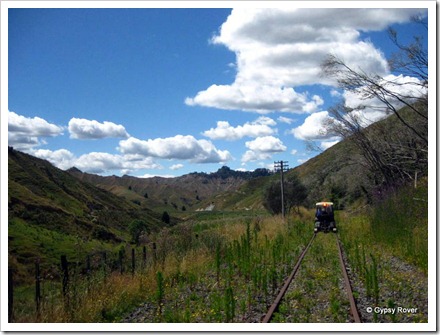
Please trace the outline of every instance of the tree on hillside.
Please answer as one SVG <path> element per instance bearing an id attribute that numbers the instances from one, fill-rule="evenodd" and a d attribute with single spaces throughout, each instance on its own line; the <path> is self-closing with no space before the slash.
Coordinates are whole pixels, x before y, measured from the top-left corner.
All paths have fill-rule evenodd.
<path id="1" fill-rule="evenodd" d="M 170 216 L 167 211 L 164 211 L 162 215 L 161 221 L 166 224 L 169 224 L 170 222 Z"/>
<path id="2" fill-rule="evenodd" d="M 301 182 L 297 175 L 293 174 L 287 178 L 287 179 L 284 183 L 284 194 L 285 208 L 288 213 L 292 208 L 296 207 L 297 211 L 299 211 L 299 206 L 303 205 L 306 199 L 308 194 L 307 189 Z M 282 212 L 281 195 L 281 186 L 280 182 L 273 182 L 265 191 L 263 204 L 265 208 L 273 214 L 279 214 Z"/>
<path id="3" fill-rule="evenodd" d="M 329 109 L 330 118 L 325 126 L 327 133 L 351 140 L 360 150 L 364 158 L 364 164 L 376 179 L 375 184 L 379 186 L 383 185 L 392 186 L 399 182 L 414 179 L 418 172 L 427 172 L 428 130 L 428 59 L 421 37 L 415 37 L 411 43 L 407 44 L 400 43 L 397 33 L 390 28 L 389 35 L 391 40 L 399 50 L 388 61 L 391 70 L 403 74 L 398 77 L 393 76 L 383 77 L 373 73 L 367 73 L 361 69 L 355 69 L 334 55 L 329 55 L 322 65 L 323 76 L 335 79 L 341 89 L 356 95 L 365 104 L 351 108 L 346 106 L 345 101 Z M 372 122 L 364 117 L 366 110 L 374 111 L 379 109 L 394 117 L 390 122 L 400 123 L 404 127 L 394 127 L 394 130 L 390 129 L 390 123 L 376 122 L 368 127 L 368 131 L 364 131 L 365 127 Z"/>
<path id="4" fill-rule="evenodd" d="M 146 222 L 142 220 L 135 220 L 130 223 L 129 227 L 129 231 L 132 238 L 132 240 L 137 246 L 139 243 L 139 239 L 141 235 L 148 232 L 148 227 Z"/>
<path id="5" fill-rule="evenodd" d="M 424 141 L 413 135 L 413 132 L 408 128 L 396 125 L 397 119 L 390 118 L 384 122 L 377 122 L 364 129 L 361 124 L 359 119 L 344 104 L 339 104 L 329 109 L 329 111 L 334 119 L 327 124 L 328 129 L 345 139 L 349 140 L 357 146 L 362 154 L 364 160 L 359 163 L 364 165 L 367 170 L 371 172 L 375 179 L 374 184 L 380 186 L 380 185 L 391 186 L 413 179 L 416 172 L 427 172 L 428 150 L 427 146 Z M 424 127 L 417 124 L 416 129 L 424 134 Z M 407 115 L 409 110 L 401 110 L 402 115 Z"/>

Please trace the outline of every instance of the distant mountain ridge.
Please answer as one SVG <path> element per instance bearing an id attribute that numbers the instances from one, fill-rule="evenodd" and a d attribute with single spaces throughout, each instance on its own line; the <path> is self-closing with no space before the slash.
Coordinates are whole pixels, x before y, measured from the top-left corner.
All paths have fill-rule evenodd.
<path id="1" fill-rule="evenodd" d="M 157 177 L 145 178 L 141 178 L 125 175 L 121 177 L 115 176 L 101 176 L 82 172 L 76 168 L 72 168 L 66 171 L 79 179 L 123 197 L 135 203 L 140 204 L 146 207 L 164 210 L 174 210 L 178 211 L 195 210 L 202 207 L 206 207 L 209 202 L 218 195 L 228 191 L 233 192 L 246 182 L 252 179 L 272 175 L 271 171 L 267 169 L 258 169 L 254 171 L 235 171 L 226 166 L 222 166 L 218 171 L 212 173 L 194 172 L 179 177 L 171 178 Z"/>

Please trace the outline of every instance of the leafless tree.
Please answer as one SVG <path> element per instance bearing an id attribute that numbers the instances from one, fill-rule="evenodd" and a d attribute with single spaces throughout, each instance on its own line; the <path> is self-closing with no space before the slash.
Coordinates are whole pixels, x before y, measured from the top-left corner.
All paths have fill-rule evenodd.
<path id="1" fill-rule="evenodd" d="M 373 173 L 370 175 L 374 176 L 374 184 L 379 186 L 383 185 L 390 186 L 413 179 L 416 171 L 423 173 L 427 172 L 428 151 L 425 142 L 418 137 L 413 135 L 411 129 L 397 125 L 398 122 L 396 117 L 392 116 L 388 119 L 381 122 L 377 122 L 364 129 L 359 114 L 354 114 L 342 102 L 328 110 L 332 116 L 332 121 L 327 126 L 332 133 L 336 133 L 342 137 L 349 140 L 357 146 L 364 159 L 361 163 Z M 401 111 L 405 116 L 408 111 Z"/>
<path id="2" fill-rule="evenodd" d="M 342 102 L 329 109 L 332 121 L 325 127 L 330 134 L 337 134 L 343 138 L 350 138 L 360 150 L 374 176 L 378 179 L 375 183 L 381 185 L 392 185 L 413 178 L 415 172 L 427 172 L 428 134 L 428 61 L 427 53 L 423 46 L 423 40 L 419 37 L 414 37 L 413 42 L 406 45 L 400 43 L 397 33 L 389 28 L 389 35 L 392 42 L 397 46 L 398 50 L 389 60 L 389 65 L 391 69 L 403 75 L 399 80 L 389 80 L 377 74 L 368 73 L 360 69 L 354 69 L 334 55 L 329 55 L 322 65 L 322 75 L 335 79 L 341 89 L 354 93 L 362 100 L 366 102 L 364 106 L 359 106 L 355 109 L 349 108 Z M 372 123 L 362 118 L 362 111 L 369 108 L 381 108 L 386 114 L 395 115 L 386 122 L 378 122 L 371 124 L 366 130 L 364 125 Z M 367 106 L 369 99 L 374 99 L 381 102 L 381 106 Z M 404 127 L 393 127 L 392 123 L 403 123 Z M 412 90 L 401 90 L 404 85 L 412 87 Z"/>
<path id="3" fill-rule="evenodd" d="M 398 52 L 394 53 L 388 61 L 391 70 L 398 72 L 403 75 L 405 80 L 390 80 L 376 74 L 367 73 L 360 68 L 354 69 L 341 59 L 334 55 L 329 55 L 321 65 L 323 76 L 335 79 L 341 89 L 356 93 L 363 100 L 378 99 L 382 104 L 382 108 L 389 113 L 394 113 L 399 120 L 427 145 L 428 141 L 427 133 L 428 121 L 427 107 L 428 103 L 428 55 L 426 50 L 423 46 L 423 39 L 417 36 L 407 45 L 400 43 L 396 31 L 390 28 L 388 32 L 391 40 L 398 47 Z M 402 107 L 407 107 L 411 112 L 405 117 L 399 112 Z M 404 86 L 413 88 L 411 90 L 401 90 Z M 373 106 L 361 106 L 371 108 Z"/>

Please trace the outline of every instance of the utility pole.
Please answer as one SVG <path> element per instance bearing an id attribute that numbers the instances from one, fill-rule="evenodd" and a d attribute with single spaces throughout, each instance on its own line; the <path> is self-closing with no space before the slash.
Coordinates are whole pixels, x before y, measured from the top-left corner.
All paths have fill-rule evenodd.
<path id="1" fill-rule="evenodd" d="M 277 162 L 274 162 L 274 166 L 275 172 L 281 171 L 281 196 L 282 214 L 283 219 L 285 216 L 285 210 L 284 191 L 284 172 L 288 170 L 288 162 L 286 161 L 281 161 Z"/>

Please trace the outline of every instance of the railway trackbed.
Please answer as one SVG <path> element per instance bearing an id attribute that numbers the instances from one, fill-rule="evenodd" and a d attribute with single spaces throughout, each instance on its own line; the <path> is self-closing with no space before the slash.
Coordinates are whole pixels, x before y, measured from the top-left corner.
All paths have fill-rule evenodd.
<path id="1" fill-rule="evenodd" d="M 290 275 L 284 283 L 275 299 L 262 320 L 262 323 L 275 322 L 362 322 L 356 304 L 347 270 L 347 266 L 343 256 L 342 246 L 338 235 L 332 233 L 328 234 L 320 233 L 312 236 L 309 242 L 300 255 Z"/>

